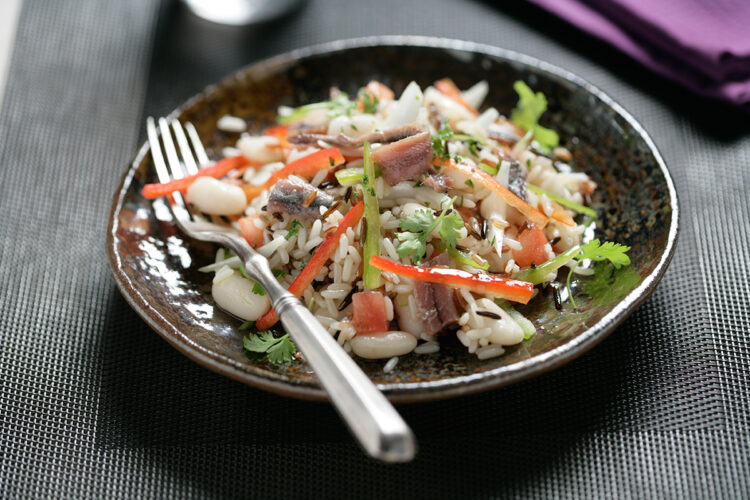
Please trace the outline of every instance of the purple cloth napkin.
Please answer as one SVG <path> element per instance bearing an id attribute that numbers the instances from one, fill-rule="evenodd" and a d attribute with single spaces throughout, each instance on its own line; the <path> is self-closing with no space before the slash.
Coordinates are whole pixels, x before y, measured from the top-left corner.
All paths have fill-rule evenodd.
<path id="1" fill-rule="evenodd" d="M 651 69 L 677 81 L 698 93 L 746 106 L 750 103 L 750 0 L 529 0 L 581 29 L 605 40 Z"/>

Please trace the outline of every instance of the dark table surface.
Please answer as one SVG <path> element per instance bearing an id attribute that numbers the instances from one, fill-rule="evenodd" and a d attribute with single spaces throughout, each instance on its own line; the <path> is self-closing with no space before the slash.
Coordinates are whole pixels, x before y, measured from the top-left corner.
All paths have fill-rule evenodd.
<path id="1" fill-rule="evenodd" d="M 749 393 L 750 347 L 750 118 L 725 106 L 699 98 L 646 71 L 612 49 L 525 3 L 503 6 L 480 2 L 391 0 L 367 2 L 312 0 L 297 14 L 255 29 L 219 27 L 196 19 L 172 2 L 95 0 L 24 1 L 0 121 L 0 485 L 0 497 L 194 496 L 227 497 L 585 497 L 747 497 L 750 493 Z M 127 306 L 109 274 L 104 249 L 107 212 L 117 183 L 143 136 L 144 116 L 164 114 L 208 84 L 246 64 L 286 50 L 337 39 L 380 34 L 420 34 L 465 39 L 517 50 L 569 69 L 603 89 L 631 112 L 651 134 L 673 172 L 682 207 L 682 230 L 674 260 L 656 293 L 602 344 L 561 369 L 511 387 L 450 401 L 401 406 L 422 447 L 416 460 L 408 465 L 382 465 L 363 456 L 328 405 L 290 400 L 249 388 L 198 367 L 167 345 Z"/>

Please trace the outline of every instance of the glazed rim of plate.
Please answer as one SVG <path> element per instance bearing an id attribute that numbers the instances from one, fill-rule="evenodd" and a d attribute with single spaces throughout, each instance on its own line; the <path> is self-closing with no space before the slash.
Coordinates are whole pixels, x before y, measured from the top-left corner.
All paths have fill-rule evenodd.
<path id="1" fill-rule="evenodd" d="M 472 374 L 431 381 L 378 384 L 378 388 L 393 402 L 411 402 L 435 400 L 478 392 L 514 383 L 540 374 L 565 364 L 592 348 L 612 331 L 652 293 L 665 271 L 674 253 L 679 227 L 679 209 L 677 195 L 672 178 L 657 148 L 643 127 L 624 109 L 609 96 L 582 78 L 556 66 L 517 52 L 474 42 L 423 36 L 376 36 L 334 41 L 277 55 L 241 69 L 192 97 L 170 114 L 168 118 L 174 118 L 218 87 L 229 84 L 237 75 L 280 67 L 308 57 L 352 49 L 379 46 L 410 46 L 451 50 L 484 54 L 513 63 L 520 63 L 537 71 L 573 83 L 596 97 L 626 121 L 646 143 L 665 179 L 670 198 L 671 220 L 666 245 L 656 266 L 643 280 L 610 311 L 595 324 L 572 339 L 546 352 L 513 364 Z M 131 307 L 145 320 L 147 324 L 187 357 L 216 372 L 247 384 L 284 395 L 307 400 L 328 400 L 327 392 L 317 385 L 292 383 L 255 374 L 243 370 L 237 362 L 197 344 L 174 325 L 168 322 L 137 290 L 123 271 L 114 242 L 118 224 L 116 215 L 138 166 L 149 152 L 147 141 L 140 148 L 133 162 L 121 181 L 121 188 L 115 197 L 110 212 L 107 247 L 110 265 L 118 287 Z"/>

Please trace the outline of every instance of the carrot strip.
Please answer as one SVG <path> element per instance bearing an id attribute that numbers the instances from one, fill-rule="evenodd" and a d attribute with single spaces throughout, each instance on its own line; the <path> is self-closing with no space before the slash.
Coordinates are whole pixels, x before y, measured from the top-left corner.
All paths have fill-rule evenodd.
<path id="1" fill-rule="evenodd" d="M 549 220 L 543 213 L 528 204 L 513 193 L 496 179 L 480 168 L 471 166 L 466 164 L 458 163 L 451 159 L 447 160 L 436 158 L 432 162 L 437 166 L 446 167 L 461 173 L 469 177 L 500 196 L 507 204 L 517 209 L 526 217 L 541 228 L 545 227 Z"/>
<path id="2" fill-rule="evenodd" d="M 142 195 L 148 199 L 154 199 L 168 195 L 176 191 L 185 191 L 198 177 L 208 176 L 219 178 L 223 177 L 233 170 L 250 165 L 253 163 L 243 156 L 235 156 L 223 159 L 211 166 L 202 169 L 196 174 L 166 183 L 158 183 L 146 184 L 142 190 Z"/>
<path id="3" fill-rule="evenodd" d="M 380 82 L 372 79 L 367 85 L 363 91 L 358 97 L 357 102 L 356 109 L 361 112 L 364 111 L 364 94 L 369 94 L 370 102 L 375 102 L 375 97 L 380 101 L 390 101 L 394 99 L 395 95 L 393 91 L 388 87 Z"/>
<path id="4" fill-rule="evenodd" d="M 401 264 L 374 255 L 370 260 L 370 264 L 378 269 L 415 280 L 446 285 L 451 288 L 459 288 L 469 290 L 480 294 L 498 297 L 525 304 L 529 301 L 533 293 L 533 284 L 526 282 L 503 278 L 498 276 L 483 274 L 475 274 L 460 270 L 441 267 L 425 267 Z"/>
<path id="5" fill-rule="evenodd" d="M 290 163 L 276 172 L 263 184 L 259 186 L 246 185 L 243 188 L 248 201 L 256 197 L 264 190 L 272 186 L 279 180 L 294 175 L 310 178 L 314 176 L 319 170 L 332 168 L 344 163 L 345 159 L 337 148 L 330 148 L 317 151 Z"/>
<path id="6" fill-rule="evenodd" d="M 559 204 L 554 201 L 550 200 L 553 209 L 553 213 L 549 217 L 561 223 L 571 227 L 575 226 L 575 222 L 570 213 Z M 538 206 L 540 211 L 544 211 L 541 202 Z"/>
<path id="7" fill-rule="evenodd" d="M 304 291 L 313 281 L 323 267 L 336 251 L 338 247 L 341 235 L 345 233 L 348 228 L 354 228 L 364 214 L 364 202 L 360 201 L 347 213 L 341 221 L 335 232 L 327 237 L 324 242 L 320 245 L 302 271 L 292 283 L 289 288 L 289 292 L 298 297 L 302 295 Z M 274 310 L 271 310 L 255 324 L 259 331 L 266 330 L 274 325 L 279 319 Z"/>
<path id="8" fill-rule="evenodd" d="M 290 144 L 287 139 L 289 134 L 287 126 L 283 125 L 278 125 L 267 128 L 263 133 L 263 135 L 276 137 L 279 141 L 279 143 L 282 148 L 286 148 L 290 146 Z"/>
<path id="9" fill-rule="evenodd" d="M 435 82 L 434 85 L 436 89 L 459 104 L 476 117 L 479 116 L 479 112 L 472 106 L 463 99 L 461 92 L 451 78 L 445 78 Z"/>

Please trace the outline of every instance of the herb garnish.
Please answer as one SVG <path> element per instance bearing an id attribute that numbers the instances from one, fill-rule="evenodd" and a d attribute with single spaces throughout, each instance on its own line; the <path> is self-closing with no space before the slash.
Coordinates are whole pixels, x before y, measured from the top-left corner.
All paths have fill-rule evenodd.
<path id="1" fill-rule="evenodd" d="M 363 89 L 360 94 L 362 100 L 363 106 L 363 112 L 371 114 L 375 113 L 377 109 L 379 104 L 379 98 L 372 93 L 368 91 Z"/>
<path id="2" fill-rule="evenodd" d="M 356 103 L 350 100 L 348 94 L 344 92 L 340 92 L 338 96 L 330 100 L 307 104 L 293 109 L 290 113 L 279 118 L 279 124 L 289 124 L 300 120 L 306 116 L 309 112 L 320 109 L 328 109 L 328 116 L 332 118 L 343 115 L 349 116 L 356 107 Z"/>
<path id="3" fill-rule="evenodd" d="M 410 256 L 414 264 L 419 264 L 422 260 L 426 253 L 426 240 L 436 227 L 440 226 L 439 234 L 444 246 L 455 248 L 460 229 L 463 225 L 463 221 L 457 213 L 452 210 L 452 205 L 456 198 L 454 197 L 441 212 L 437 217 L 429 210 L 418 210 L 412 215 L 401 220 L 400 227 L 403 231 L 395 234 L 400 242 L 396 251 L 401 257 Z"/>
<path id="4" fill-rule="evenodd" d="M 478 156 L 478 151 L 479 145 L 486 144 L 486 142 L 474 136 L 466 134 L 456 134 L 448 125 L 444 125 L 437 133 L 431 136 L 431 139 L 434 157 L 446 160 L 450 157 L 446 142 L 450 140 L 467 142 L 470 153 L 475 156 Z M 460 157 L 456 157 L 458 162 Z"/>
<path id="5" fill-rule="evenodd" d="M 245 349 L 251 352 L 259 354 L 263 354 L 268 361 L 275 364 L 289 362 L 297 350 L 295 345 L 288 334 L 276 339 L 270 331 L 265 331 L 258 334 L 243 338 L 243 345 Z"/>
<path id="6" fill-rule="evenodd" d="M 261 295 L 262 296 L 266 294 L 265 290 L 262 287 L 259 283 L 255 282 L 253 286 L 252 292 L 257 295 Z M 287 273 L 284 269 L 272 269 L 273 274 L 277 279 L 286 275 Z"/>
<path id="7" fill-rule="evenodd" d="M 301 223 L 296 219 L 294 219 L 291 223 L 288 231 L 286 235 L 285 234 L 285 239 L 288 240 L 290 239 L 298 233 L 301 226 Z"/>
<path id="8" fill-rule="evenodd" d="M 559 144 L 559 136 L 555 131 L 544 127 L 538 124 L 538 120 L 547 108 L 547 100 L 544 94 L 541 92 L 534 93 L 532 89 L 524 82 L 519 80 L 515 82 L 513 88 L 519 96 L 519 100 L 517 106 L 512 110 L 510 119 L 516 125 L 526 131 L 532 132 L 534 140 L 539 144 L 540 148 L 546 152 L 555 147 Z"/>
<path id="9" fill-rule="evenodd" d="M 616 269 L 620 269 L 620 267 L 630 265 L 630 259 L 626 253 L 631 247 L 612 242 L 605 242 L 601 245 L 599 240 L 595 239 L 579 248 L 579 252 L 573 257 L 576 261 L 575 265 L 570 270 L 566 282 L 569 296 L 574 309 L 577 308 L 570 286 L 570 281 L 573 273 L 580 263 L 584 260 L 589 259 L 596 262 L 600 262 L 609 261 Z"/>

